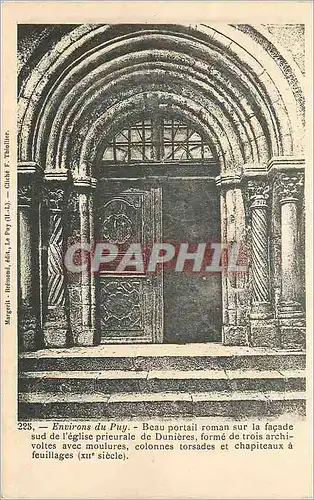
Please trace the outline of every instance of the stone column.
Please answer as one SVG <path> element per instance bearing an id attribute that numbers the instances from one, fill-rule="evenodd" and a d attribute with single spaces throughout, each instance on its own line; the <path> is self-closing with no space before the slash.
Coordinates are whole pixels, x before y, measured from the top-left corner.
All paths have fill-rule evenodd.
<path id="1" fill-rule="evenodd" d="M 301 204 L 301 200 L 303 195 L 304 177 L 304 173 L 292 170 L 278 173 L 275 179 L 275 186 L 281 209 L 281 293 L 278 308 L 278 316 L 280 324 L 281 338 L 282 347 L 290 348 L 299 347 L 305 345 L 305 325 L 304 312 L 299 300 L 300 280 L 298 260 L 299 245 L 299 225 Z"/>
<path id="2" fill-rule="evenodd" d="M 268 237 L 268 208 L 267 204 L 269 187 L 265 183 L 253 181 L 248 181 L 248 188 L 250 205 L 251 229 L 251 260 L 252 282 L 252 302 L 250 316 L 251 319 L 264 319 L 272 317 L 272 309 L 270 301 L 269 264 Z"/>
<path id="3" fill-rule="evenodd" d="M 240 273 L 228 271 L 226 259 L 224 259 L 222 277 L 223 320 L 223 341 L 224 345 L 248 345 L 248 334 L 249 330 L 248 315 L 248 300 L 247 277 L 244 273 Z M 221 192 L 221 242 L 227 244 L 230 250 L 234 243 L 238 245 L 243 249 L 245 246 L 246 235 L 245 222 L 245 213 L 241 185 L 241 177 L 238 175 L 221 175 L 216 178 L 216 183 Z"/>
<path id="4" fill-rule="evenodd" d="M 47 283 L 46 312 L 43 329 L 44 339 L 44 343 L 46 347 L 64 347 L 69 345 L 70 339 L 68 312 L 66 306 L 66 277 L 64 267 L 65 237 L 65 220 L 66 201 L 68 185 L 68 178 L 66 173 L 54 173 L 52 174 L 46 174 L 48 197 L 48 215 L 47 219 L 48 227 L 47 264 Z"/>
<path id="5" fill-rule="evenodd" d="M 71 279 L 71 283 L 69 288 L 71 313 L 71 323 L 75 346 L 76 345 L 92 346 L 96 341 L 96 317 L 95 279 L 92 273 L 89 265 L 88 267 Z M 72 212 L 71 223 L 71 241 L 78 241 L 90 244 L 93 248 L 94 236 L 93 192 L 96 183 L 95 179 L 85 178 L 83 179 L 75 179 L 73 183 L 74 187 L 71 197 Z M 77 211 L 75 216 L 74 210 Z M 74 233 L 76 235 L 73 240 Z"/>
<path id="6" fill-rule="evenodd" d="M 22 163 L 18 165 L 18 272 L 19 290 L 18 313 L 19 337 L 19 346 L 21 350 L 26 351 L 34 350 L 40 347 L 40 298 L 38 264 L 39 220 L 38 216 L 39 210 L 39 194 L 42 172 L 36 164 L 30 163 Z"/>
<path id="7" fill-rule="evenodd" d="M 261 179 L 256 179 L 247 181 L 247 192 L 248 196 L 251 233 L 251 299 L 250 322 L 251 326 L 250 331 L 250 343 L 254 346 L 268 346 L 270 347 L 279 346 L 279 338 L 277 326 L 274 315 L 270 292 L 270 267 L 269 244 L 269 222 L 268 212 L 269 188 L 268 183 Z"/>

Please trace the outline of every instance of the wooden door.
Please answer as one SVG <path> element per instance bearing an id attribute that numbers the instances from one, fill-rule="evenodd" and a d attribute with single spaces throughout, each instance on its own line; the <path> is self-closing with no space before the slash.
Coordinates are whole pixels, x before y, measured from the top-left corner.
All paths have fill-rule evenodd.
<path id="1" fill-rule="evenodd" d="M 122 273 L 117 273 L 117 263 L 131 243 L 140 243 L 144 260 L 148 257 L 148 250 L 154 242 L 161 242 L 162 223 L 161 188 L 150 188 L 140 189 L 136 187 L 128 187 L 124 190 L 122 182 L 108 182 L 101 185 L 97 195 L 96 208 L 96 237 L 99 242 L 112 243 L 119 247 L 119 257 L 99 273 L 97 291 L 98 300 L 97 315 L 101 338 L 101 343 L 159 343 L 163 341 L 163 306 L 162 269 L 160 268 L 154 273 L 137 273 L 135 269 L 129 268 Z"/>

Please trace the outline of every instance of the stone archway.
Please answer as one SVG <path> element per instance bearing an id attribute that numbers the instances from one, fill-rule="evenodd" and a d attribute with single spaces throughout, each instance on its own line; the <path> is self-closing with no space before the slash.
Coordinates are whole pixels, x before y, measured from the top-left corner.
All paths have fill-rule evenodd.
<path id="1" fill-rule="evenodd" d="M 70 344 L 69 315 L 66 305 L 68 290 L 65 279 L 57 276 L 62 268 L 62 253 L 66 240 L 64 220 L 70 198 L 74 206 L 73 213 L 79 214 L 78 231 L 82 242 L 91 242 L 93 238 L 93 192 L 96 182 L 93 169 L 105 141 L 127 120 L 135 119 L 138 114 L 162 108 L 181 117 L 201 129 L 218 158 L 222 169 L 216 183 L 221 190 L 222 241 L 250 244 L 252 254 L 249 278 L 238 276 L 223 279 L 223 343 L 237 345 L 286 345 L 303 342 L 304 323 L 295 282 L 300 281 L 294 268 L 297 243 L 291 235 L 278 243 L 269 224 L 269 216 L 281 202 L 281 223 L 283 228 L 288 220 L 293 234 L 298 221 L 298 200 L 302 193 L 302 119 L 301 76 L 295 64 L 279 52 L 274 41 L 253 27 L 230 27 L 218 30 L 204 25 L 191 28 L 170 25 L 168 29 L 155 25 L 139 31 L 131 27 L 79 26 L 63 37 L 51 51 L 43 56 L 23 83 L 20 94 L 19 149 L 20 230 L 24 243 L 20 249 L 21 274 L 20 313 L 22 346 L 33 348 L 44 330 L 45 346 L 62 346 Z M 87 273 L 82 276 L 78 295 L 80 334 L 75 340 L 76 344 L 92 345 L 95 337 L 94 311 L 95 303 L 93 279 Z M 276 283 L 276 294 L 270 287 L 270 280 L 281 274 L 284 282 Z M 41 249 L 45 229 L 49 252 Z M 35 233 L 40 253 L 35 250 L 31 235 Z M 37 281 L 47 293 L 38 293 L 35 285 Z M 279 251 L 284 256 L 288 252 L 291 258 L 276 259 Z M 39 262 L 39 274 L 33 271 L 36 258 Z M 47 304 L 49 314 L 44 313 Z"/>

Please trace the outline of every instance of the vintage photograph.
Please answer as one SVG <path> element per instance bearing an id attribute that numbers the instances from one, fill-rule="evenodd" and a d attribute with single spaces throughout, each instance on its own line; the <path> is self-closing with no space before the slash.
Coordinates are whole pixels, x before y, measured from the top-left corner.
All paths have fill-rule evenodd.
<path id="1" fill-rule="evenodd" d="M 305 112 L 304 84 L 305 72 L 305 28 L 303 24 L 17 24 L 18 83 L 18 127 L 18 421 L 49 420 L 214 417 L 258 419 L 289 414 L 303 419 L 306 413 L 305 230 L 304 170 Z"/>

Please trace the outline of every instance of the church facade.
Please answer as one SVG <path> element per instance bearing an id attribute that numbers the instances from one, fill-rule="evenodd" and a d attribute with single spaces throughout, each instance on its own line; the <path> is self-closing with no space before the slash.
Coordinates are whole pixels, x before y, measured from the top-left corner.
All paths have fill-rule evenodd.
<path id="1" fill-rule="evenodd" d="M 244 346 L 299 350 L 305 347 L 305 299 L 304 110 L 302 42 L 302 25 L 289 27 L 238 25 L 100 25 L 19 25 L 18 172 L 19 307 L 19 344 L 21 351 L 107 344 L 170 344 L 218 342 L 226 346 Z M 202 274 L 176 273 L 160 267 L 152 274 L 117 273 L 109 266 L 106 272 L 93 273 L 87 268 L 78 274 L 67 272 L 63 257 L 74 241 L 92 247 L 98 242 L 123 245 L 138 242 L 145 248 L 157 242 L 197 244 L 208 241 L 242 245 L 247 255 L 247 272 Z"/>

